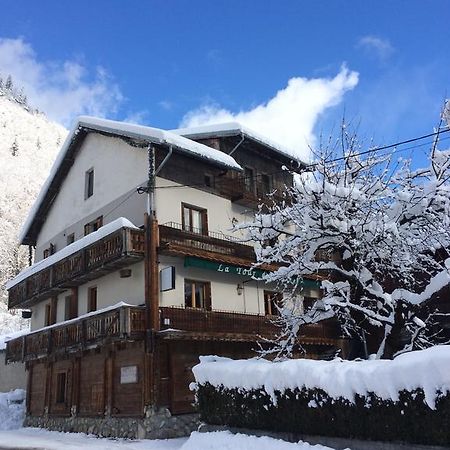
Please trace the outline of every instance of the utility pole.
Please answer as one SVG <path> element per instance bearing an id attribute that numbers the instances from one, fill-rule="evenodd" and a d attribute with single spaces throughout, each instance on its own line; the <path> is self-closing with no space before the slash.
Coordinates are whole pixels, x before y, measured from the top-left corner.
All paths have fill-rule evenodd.
<path id="1" fill-rule="evenodd" d="M 158 228 L 158 224 L 156 216 L 155 201 L 156 165 L 155 156 L 155 149 L 153 145 L 149 145 L 148 150 L 148 175 L 147 186 L 145 190 L 147 194 L 147 211 L 145 215 L 145 294 L 146 316 L 146 329 L 147 339 L 146 341 L 147 351 L 152 351 L 153 341 L 153 334 L 160 329 L 159 318 L 159 274 L 157 256 L 157 248 L 159 243 Z"/>

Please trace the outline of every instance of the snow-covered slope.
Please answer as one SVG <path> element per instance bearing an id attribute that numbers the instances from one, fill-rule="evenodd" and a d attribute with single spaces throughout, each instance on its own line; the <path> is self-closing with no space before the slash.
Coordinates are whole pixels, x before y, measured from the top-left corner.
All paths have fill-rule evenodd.
<path id="1" fill-rule="evenodd" d="M 61 143 L 67 135 L 67 131 L 61 126 L 48 120 L 43 114 L 31 110 L 12 94 L 0 86 L 0 334 L 17 329 L 22 325 L 18 315 L 13 316 L 6 312 L 6 293 L 4 287 L 7 280 L 13 278 L 27 263 L 27 255 L 24 249 L 19 251 L 17 241 L 19 230 L 47 175 Z"/>

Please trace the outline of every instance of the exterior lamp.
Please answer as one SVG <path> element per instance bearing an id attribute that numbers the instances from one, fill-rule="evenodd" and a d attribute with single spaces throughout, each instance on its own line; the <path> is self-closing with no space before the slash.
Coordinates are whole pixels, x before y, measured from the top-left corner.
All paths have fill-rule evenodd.
<path id="1" fill-rule="evenodd" d="M 244 288 L 242 284 L 237 284 L 237 293 L 238 295 L 242 295 L 242 294 L 244 290 Z"/>

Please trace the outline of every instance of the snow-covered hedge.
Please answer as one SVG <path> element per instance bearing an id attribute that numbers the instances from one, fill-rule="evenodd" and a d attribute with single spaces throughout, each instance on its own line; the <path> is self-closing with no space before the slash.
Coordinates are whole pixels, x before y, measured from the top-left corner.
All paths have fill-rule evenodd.
<path id="1" fill-rule="evenodd" d="M 450 346 L 438 346 L 431 349 L 404 354 L 393 360 L 345 361 L 339 360 L 329 361 L 296 360 L 274 363 L 263 360 L 233 360 L 215 357 L 203 357 L 200 364 L 193 369 L 196 380 L 197 400 L 202 419 L 208 423 L 307 434 L 316 434 L 378 440 L 399 440 L 411 442 L 446 445 L 450 444 L 450 430 L 447 425 L 450 421 Z"/>

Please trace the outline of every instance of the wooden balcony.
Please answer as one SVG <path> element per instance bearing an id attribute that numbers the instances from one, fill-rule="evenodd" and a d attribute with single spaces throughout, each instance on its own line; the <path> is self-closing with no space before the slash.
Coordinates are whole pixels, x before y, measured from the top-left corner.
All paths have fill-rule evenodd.
<path id="1" fill-rule="evenodd" d="M 281 202 L 284 198 L 280 192 L 261 182 L 257 178 L 250 180 L 241 177 L 237 178 L 225 177 L 220 180 L 218 187 L 220 193 L 228 198 L 233 202 L 240 205 L 254 209 L 257 209 L 260 204 L 264 204 L 271 205 L 273 201 L 277 202 Z"/>
<path id="2" fill-rule="evenodd" d="M 252 246 L 241 243 L 235 238 L 227 236 L 221 233 L 210 232 L 202 235 L 201 230 L 187 231 L 183 229 L 182 225 L 173 222 L 169 222 L 159 227 L 160 253 L 178 256 L 192 255 L 214 260 L 223 260 L 227 262 L 233 263 L 233 259 L 246 261 L 250 264 L 255 261 L 255 254 Z"/>
<path id="3" fill-rule="evenodd" d="M 77 286 L 89 281 L 100 277 L 108 273 L 136 262 L 144 258 L 144 232 L 140 230 L 127 228 L 122 228 L 107 236 L 40 271 L 29 276 L 9 290 L 8 308 L 27 308 L 42 299 L 56 295 L 68 288 Z"/>
<path id="4" fill-rule="evenodd" d="M 144 307 L 124 306 L 77 319 L 73 319 L 20 337 L 7 342 L 6 351 L 6 362 L 29 361 L 55 354 L 60 354 L 87 349 L 110 342 L 126 339 L 133 340 L 143 339 L 145 334 L 145 311 Z"/>
<path id="5" fill-rule="evenodd" d="M 175 307 L 160 307 L 161 334 L 169 339 L 194 339 L 203 340 L 214 339 L 226 341 L 256 341 L 262 338 L 273 339 L 279 333 L 279 327 L 273 322 L 276 317 L 256 314 L 219 311 L 207 311 L 203 309 Z M 335 322 L 330 320 L 315 324 L 302 326 L 299 337 L 299 343 L 321 345 L 334 345 L 339 335 L 339 328 Z"/>

